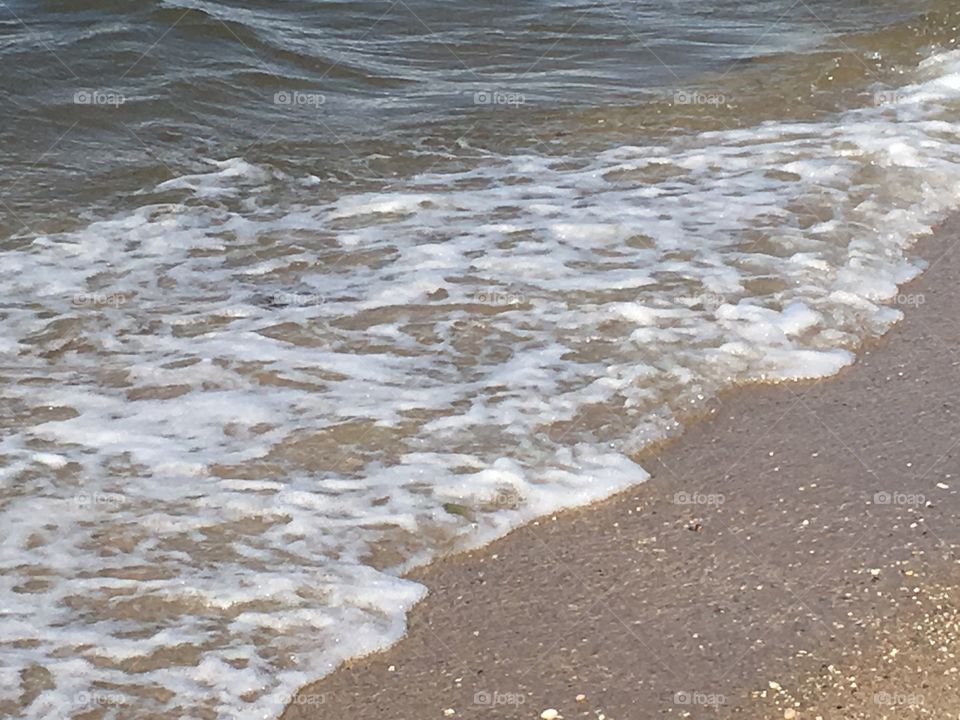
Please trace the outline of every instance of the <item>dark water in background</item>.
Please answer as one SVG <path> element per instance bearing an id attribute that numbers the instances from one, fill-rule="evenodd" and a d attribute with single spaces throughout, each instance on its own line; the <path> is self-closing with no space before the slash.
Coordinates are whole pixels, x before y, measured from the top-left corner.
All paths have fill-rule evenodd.
<path id="1" fill-rule="evenodd" d="M 324 190 L 406 174 L 467 143 L 496 147 L 500 135 L 536 143 L 543 113 L 635 103 L 651 90 L 674 87 L 705 71 L 726 73 L 754 57 L 811 48 L 832 35 L 888 23 L 917 11 L 915 4 L 892 0 L 867 2 L 698 0 L 573 2 L 561 0 L 359 2 L 235 2 L 144 0 L 107 2 L 10 0 L 0 7 L 0 98 L 2 102 L 0 194 L 6 206 L 0 229 L 14 234 L 44 218 L 54 221 L 94 207 L 116 207 L 122 194 L 198 168 L 201 160 L 238 157 L 314 174 L 328 183 Z"/>

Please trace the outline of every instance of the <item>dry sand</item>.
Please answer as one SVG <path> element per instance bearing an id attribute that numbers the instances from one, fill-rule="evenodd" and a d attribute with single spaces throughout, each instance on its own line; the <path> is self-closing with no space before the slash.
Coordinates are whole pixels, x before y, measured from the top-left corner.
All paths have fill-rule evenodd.
<path id="1" fill-rule="evenodd" d="M 952 252 L 960 221 L 951 221 L 920 247 L 931 269 L 902 292 L 924 303 L 905 308 L 906 320 L 884 338 L 863 349 L 856 365 L 827 381 L 753 388 L 727 396 L 712 419 L 696 424 L 679 440 L 641 462 L 654 474 L 650 482 L 589 508 L 567 512 L 520 529 L 482 550 L 446 559 L 411 574 L 430 588 L 430 596 L 411 613 L 408 635 L 391 650 L 356 661 L 301 691 L 301 701 L 288 707 L 283 720 L 384 717 L 399 720 L 442 718 L 537 718 L 549 708 L 566 718 L 644 719 L 657 717 L 834 718 L 960 717 L 960 678 L 956 658 L 960 521 L 960 250 Z"/>

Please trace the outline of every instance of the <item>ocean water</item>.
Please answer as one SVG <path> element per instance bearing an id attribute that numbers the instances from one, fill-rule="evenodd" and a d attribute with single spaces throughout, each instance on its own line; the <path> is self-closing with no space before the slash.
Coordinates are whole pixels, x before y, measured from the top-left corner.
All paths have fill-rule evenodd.
<path id="1" fill-rule="evenodd" d="M 0 714 L 26 718 L 275 718 L 302 684 L 402 636 L 406 611 L 428 591 L 401 574 L 418 563 L 487 541 L 539 515 L 595 501 L 646 479 L 638 452 L 718 408 L 717 393 L 737 385 L 829 376 L 853 362 L 857 345 L 888 330 L 915 299 L 897 287 L 923 270 L 913 245 L 960 202 L 960 14 L 955 3 L 619 2 L 273 2 L 18 0 L 0 6 L 4 161 L 0 176 Z"/>

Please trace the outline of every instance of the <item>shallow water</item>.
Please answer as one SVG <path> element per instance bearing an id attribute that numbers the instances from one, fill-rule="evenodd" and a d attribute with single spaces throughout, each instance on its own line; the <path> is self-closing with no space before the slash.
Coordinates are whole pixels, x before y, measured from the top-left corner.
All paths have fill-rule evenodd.
<path id="1" fill-rule="evenodd" d="M 818 0 L 802 5 L 778 1 L 571 2 L 567 0 L 514 0 L 493 2 L 373 1 L 347 3 L 316 0 L 217 2 L 202 0 L 63 1 L 8 0 L 0 17 L 1 88 L 7 109 L 0 132 L 7 154 L 0 186 L 8 211 L 2 227 L 14 233 L 40 223 L 40 230 L 56 229 L 75 215 L 137 207 L 129 193 L 205 167 L 205 160 L 242 157 L 261 165 L 319 177 L 324 198 L 416 172 L 459 153 L 462 136 L 494 152 L 510 150 L 496 139 L 503 129 L 525 145 L 541 136 L 538 113 L 634 103 L 643 92 L 672 87 L 701 72 L 730 69 L 757 56 L 813 46 L 837 33 L 900 18 L 917 8 L 889 0 L 852 4 L 839 10 L 831 0 Z"/>
<path id="2" fill-rule="evenodd" d="M 679 432 L 686 419 L 716 410 L 716 392 L 741 383 L 830 375 L 851 362 L 858 343 L 887 329 L 913 299 L 896 288 L 922 269 L 911 244 L 958 203 L 960 70 L 953 6 L 678 2 L 664 4 L 450 3 L 11 3 L 0 40 L 11 110 L 0 131 L 9 154 L 1 178 L 5 229 L 1 270 L 0 511 L 5 532 L 0 551 L 0 710 L 24 717 L 275 717 L 297 687 L 349 657 L 394 641 L 424 588 L 397 576 L 413 564 L 488 539 L 540 514 L 598 499 L 647 477 L 632 459 L 643 446 Z"/>

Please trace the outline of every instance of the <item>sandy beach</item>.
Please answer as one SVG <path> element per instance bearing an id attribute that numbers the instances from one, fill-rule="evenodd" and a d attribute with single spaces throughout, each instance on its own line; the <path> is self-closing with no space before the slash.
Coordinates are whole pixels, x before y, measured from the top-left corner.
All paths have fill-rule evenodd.
<path id="1" fill-rule="evenodd" d="M 825 381 L 745 388 L 724 398 L 710 419 L 694 424 L 679 440 L 640 460 L 654 476 L 645 484 L 592 507 L 542 519 L 478 551 L 446 559 L 411 574 L 431 592 L 410 615 L 408 635 L 389 651 L 359 659 L 303 690 L 283 715 L 284 720 L 385 716 L 398 719 L 588 717 L 616 720 L 659 717 L 834 718 L 958 717 L 960 686 L 956 659 L 957 549 L 960 538 L 960 410 L 956 385 L 960 374 L 960 254 L 953 250 L 960 226 L 955 218 L 919 245 L 929 270 L 901 291 L 905 319 L 884 338 L 861 349 L 856 365 Z"/>

